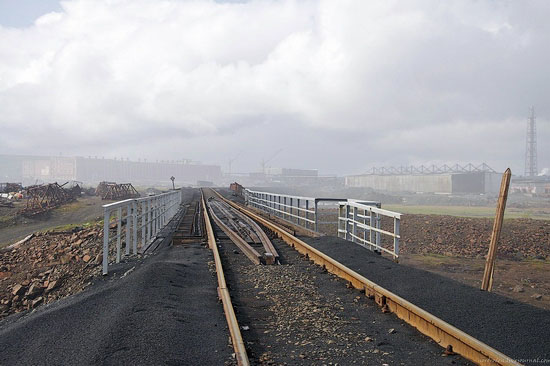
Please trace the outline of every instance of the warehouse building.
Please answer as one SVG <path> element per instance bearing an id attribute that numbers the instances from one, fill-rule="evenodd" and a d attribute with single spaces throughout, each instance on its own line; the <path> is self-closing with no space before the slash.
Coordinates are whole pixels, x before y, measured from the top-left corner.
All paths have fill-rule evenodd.
<path id="1" fill-rule="evenodd" d="M 200 181 L 220 182 L 222 175 L 220 166 L 199 164 L 188 161 L 161 161 L 154 162 L 114 159 L 75 157 L 56 157 L 0 155 L 0 181 L 22 182 L 26 185 L 38 183 L 75 180 L 89 184 L 96 184 L 102 181 L 129 182 L 136 184 L 153 185 L 157 184 L 164 185 L 171 185 L 170 177 L 174 176 L 180 185 L 193 185 Z"/>
<path id="2" fill-rule="evenodd" d="M 463 166 L 457 165 L 451 166 L 446 165 L 438 167 L 434 166 L 387 168 L 375 168 L 366 174 L 349 176 L 345 177 L 345 186 L 350 187 L 358 187 L 371 188 L 375 190 L 393 192 L 415 192 L 449 194 L 490 194 L 499 192 L 501 178 L 501 174 L 496 172 L 484 163 L 479 166 L 468 164 Z"/>

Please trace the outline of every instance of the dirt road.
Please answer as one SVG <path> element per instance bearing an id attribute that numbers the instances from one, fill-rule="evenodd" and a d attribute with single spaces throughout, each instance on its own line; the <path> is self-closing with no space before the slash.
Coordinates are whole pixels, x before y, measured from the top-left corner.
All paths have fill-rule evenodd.
<path id="1" fill-rule="evenodd" d="M 68 227 L 72 225 L 80 225 L 91 221 L 95 221 L 102 218 L 103 209 L 102 205 L 108 203 L 108 201 L 103 201 L 97 196 L 79 198 L 77 202 L 65 205 L 53 210 L 46 214 L 31 218 L 22 217 L 17 215 L 18 205 L 16 208 L 8 209 L 4 208 L 0 214 L 0 248 L 6 246 L 24 238 L 31 233 L 57 228 Z"/>

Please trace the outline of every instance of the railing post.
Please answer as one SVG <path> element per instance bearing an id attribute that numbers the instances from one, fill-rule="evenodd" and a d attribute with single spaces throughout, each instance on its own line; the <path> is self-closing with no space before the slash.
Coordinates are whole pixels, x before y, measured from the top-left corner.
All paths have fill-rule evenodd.
<path id="1" fill-rule="evenodd" d="M 399 254 L 399 245 L 400 225 L 400 219 L 396 218 L 394 218 L 394 251 L 396 256 L 400 255 Z"/>
<path id="2" fill-rule="evenodd" d="M 381 248 L 381 234 L 378 230 L 376 233 L 376 244 L 378 248 Z M 381 217 L 379 213 L 377 213 L 376 216 L 376 227 L 379 231 L 381 228 Z M 382 252 L 379 249 L 380 253 Z"/>
<path id="3" fill-rule="evenodd" d="M 311 226 L 308 220 L 309 220 L 309 199 L 306 199 L 305 204 L 305 220 L 306 218 L 305 225 L 306 229 L 307 229 Z"/>
<path id="4" fill-rule="evenodd" d="M 318 231 L 318 203 L 317 199 L 315 199 L 314 204 L 314 222 L 315 220 L 314 229 L 317 233 Z"/>
<path id="5" fill-rule="evenodd" d="M 103 256 L 102 260 L 103 268 L 103 275 L 107 275 L 108 271 L 108 267 L 109 243 L 109 237 L 110 217 L 110 213 L 109 209 L 105 208 L 104 211 L 104 228 L 103 237 L 104 235 L 103 242 Z"/>
<path id="6" fill-rule="evenodd" d="M 349 221 L 350 217 L 349 216 L 350 208 L 349 210 L 349 205 L 346 205 L 346 235 L 345 239 L 348 240 L 349 240 Z"/>
<path id="7" fill-rule="evenodd" d="M 131 216 L 131 204 L 127 204 L 129 205 L 126 205 L 126 224 L 125 245 L 125 254 L 128 256 L 130 254 L 131 236 L 132 217 Z"/>
<path id="8" fill-rule="evenodd" d="M 121 258 L 121 223 L 122 211 L 122 207 L 119 207 L 117 211 L 117 238 L 116 259 L 116 263 L 119 263 Z"/>
<path id="9" fill-rule="evenodd" d="M 368 216 L 367 210 L 365 207 L 363 210 L 363 225 L 366 226 L 367 226 L 367 214 Z M 363 228 L 363 244 L 367 245 L 366 244 L 367 240 L 367 229 L 365 228 Z"/>
<path id="10" fill-rule="evenodd" d="M 147 215 L 148 219 L 147 220 L 147 242 L 149 242 L 151 240 L 152 236 L 152 204 L 153 206 L 152 200 L 149 200 L 147 206 L 148 206 Z"/>
<path id="11" fill-rule="evenodd" d="M 351 241 L 355 243 L 358 240 L 356 239 L 357 233 L 357 207 L 353 207 L 353 230 L 351 238 Z"/>
<path id="12" fill-rule="evenodd" d="M 373 246 L 375 251 L 376 248 L 376 234 L 374 230 L 371 229 L 374 228 L 375 228 L 375 215 L 373 211 L 371 210 L 369 210 L 370 215 L 369 216 L 369 226 L 370 228 L 369 233 L 370 245 L 371 249 Z"/>
<path id="13" fill-rule="evenodd" d="M 146 215 L 147 211 L 146 206 L 146 201 L 143 201 L 141 204 L 141 223 L 142 227 L 141 231 L 142 235 L 142 239 L 141 248 L 143 248 L 146 244 Z"/>
<path id="14" fill-rule="evenodd" d="M 132 209 L 133 229 L 133 254 L 137 256 L 137 241 L 138 243 L 137 234 L 137 202 L 134 200 L 132 203 Z"/>
<path id="15" fill-rule="evenodd" d="M 339 204 L 338 213 L 337 235 L 337 237 L 342 238 L 342 235 L 341 230 L 344 230 L 345 226 L 345 224 L 343 228 L 342 222 L 344 222 L 343 220 L 344 206 L 343 204 Z"/>
<path id="16" fill-rule="evenodd" d="M 289 221 L 294 222 L 293 211 L 293 199 L 291 196 L 289 199 Z"/>
<path id="17" fill-rule="evenodd" d="M 154 198 L 153 201 L 153 219 L 152 217 L 153 223 L 153 236 L 156 236 L 157 232 L 157 228 L 158 212 L 158 198 Z"/>
<path id="18" fill-rule="evenodd" d="M 300 227 L 301 223 L 300 215 L 301 213 L 300 204 L 300 200 L 301 199 L 297 198 L 297 217 L 298 215 L 297 221 L 297 223 Z"/>

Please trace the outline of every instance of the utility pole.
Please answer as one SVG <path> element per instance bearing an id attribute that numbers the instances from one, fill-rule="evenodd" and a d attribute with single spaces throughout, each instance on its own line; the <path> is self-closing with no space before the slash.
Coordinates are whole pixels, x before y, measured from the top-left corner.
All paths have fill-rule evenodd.
<path id="1" fill-rule="evenodd" d="M 504 173 L 502 178 L 499 197 L 497 205 L 496 214 L 488 253 L 481 287 L 481 290 L 491 291 L 493 282 L 494 266 L 495 259 L 496 257 L 497 245 L 499 241 L 503 220 L 511 177 L 511 170 L 508 168 Z"/>
<path id="2" fill-rule="evenodd" d="M 537 149 L 536 128 L 534 106 L 532 106 L 530 110 L 530 115 L 528 119 L 527 128 L 526 144 L 525 163 L 525 177 L 532 177 L 537 176 L 538 172 L 537 163 Z"/>

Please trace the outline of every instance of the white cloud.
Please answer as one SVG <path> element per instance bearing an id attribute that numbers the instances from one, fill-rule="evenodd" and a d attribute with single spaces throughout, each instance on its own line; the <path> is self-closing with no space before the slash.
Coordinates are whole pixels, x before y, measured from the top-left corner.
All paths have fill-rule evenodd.
<path id="1" fill-rule="evenodd" d="M 374 162 L 404 164 L 443 156 L 452 161 L 478 160 L 507 165 L 522 165 L 523 123 L 529 104 L 536 104 L 541 116 L 550 111 L 543 103 L 549 92 L 548 54 L 549 28 L 544 14 L 549 15 L 548 2 L 436 1 L 255 1 L 244 3 L 218 3 L 213 1 L 141 0 L 77 0 L 62 2 L 63 12 L 43 15 L 26 29 L 0 28 L 0 152 L 111 155 L 170 158 L 170 154 L 221 163 L 236 145 L 262 150 L 260 155 L 286 144 L 287 155 L 280 158 L 280 165 L 300 165 L 338 172 L 355 172 Z M 487 135 L 496 129 L 506 144 L 518 143 L 512 150 L 497 141 L 487 144 Z M 355 161 L 342 162 L 336 153 L 348 149 L 358 151 Z M 296 160 L 306 140 L 311 157 Z M 256 168 L 252 159 L 241 158 L 241 169 Z M 470 143 L 479 156 L 455 149 Z M 288 139 L 279 130 L 283 124 L 293 137 Z M 509 126 L 515 120 L 522 127 L 513 129 L 498 126 Z M 264 136 L 279 136 L 283 141 L 266 140 Z M 202 142 L 216 141 L 216 151 Z M 543 161 L 547 152 L 543 146 L 539 155 Z M 368 155 L 360 154 L 365 147 L 373 149 Z M 454 142 L 443 144 L 441 136 Z"/>

